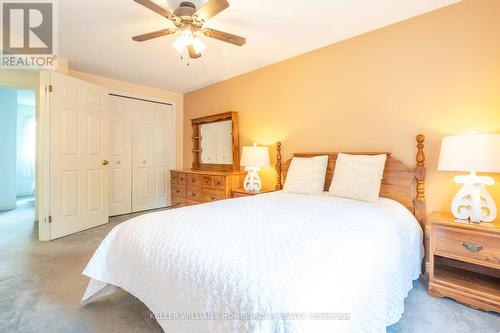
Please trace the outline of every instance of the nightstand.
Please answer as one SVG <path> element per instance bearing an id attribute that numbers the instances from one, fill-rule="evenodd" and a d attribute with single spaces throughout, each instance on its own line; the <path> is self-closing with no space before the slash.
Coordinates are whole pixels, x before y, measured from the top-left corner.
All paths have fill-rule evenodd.
<path id="1" fill-rule="evenodd" d="M 500 220 L 490 223 L 474 224 L 468 221 L 456 220 L 451 214 L 434 212 L 428 219 L 430 226 L 430 248 L 429 294 L 436 297 L 449 297 L 474 308 L 500 313 Z"/>
<path id="2" fill-rule="evenodd" d="M 276 191 L 277 190 L 262 190 L 258 192 L 251 192 L 247 191 L 242 188 L 234 190 L 233 191 L 232 198 L 237 198 L 251 196 L 257 195 L 265 193 L 268 193 Z"/>

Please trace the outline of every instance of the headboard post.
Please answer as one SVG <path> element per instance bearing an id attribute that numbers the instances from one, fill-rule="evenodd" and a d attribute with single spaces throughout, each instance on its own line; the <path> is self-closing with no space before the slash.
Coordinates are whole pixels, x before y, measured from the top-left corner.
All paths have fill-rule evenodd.
<path id="1" fill-rule="evenodd" d="M 277 173 L 276 180 L 276 185 L 275 189 L 277 190 L 281 190 L 283 188 L 282 183 L 282 166 L 281 147 L 281 142 L 277 142 L 277 157 L 276 164 L 275 168 Z"/>
<path id="2" fill-rule="evenodd" d="M 415 175 L 416 181 L 416 192 L 414 201 L 415 211 L 415 216 L 424 231 L 426 219 L 425 191 L 425 176 L 426 172 L 425 165 L 425 158 L 424 147 L 425 135 L 419 134 L 416 138 L 417 144 L 417 148 L 416 163 L 417 163 Z"/>

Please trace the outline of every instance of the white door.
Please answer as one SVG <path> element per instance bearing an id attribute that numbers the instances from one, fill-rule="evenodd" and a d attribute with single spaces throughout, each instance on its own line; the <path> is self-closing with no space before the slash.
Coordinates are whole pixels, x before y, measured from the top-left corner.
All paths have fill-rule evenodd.
<path id="1" fill-rule="evenodd" d="M 169 191 L 170 180 L 169 171 L 172 165 L 171 156 L 171 150 L 172 144 L 170 140 L 173 131 L 172 116 L 173 110 L 172 106 L 158 103 L 139 101 L 135 101 L 132 115 L 132 211 L 139 211 L 164 207 L 170 205 L 170 196 Z"/>
<path id="2" fill-rule="evenodd" d="M 131 117 L 134 104 L 125 98 L 110 96 L 110 162 L 109 166 L 110 172 L 110 216 L 125 214 L 132 212 L 132 121 Z"/>
<path id="3" fill-rule="evenodd" d="M 49 189 L 50 239 L 54 239 L 107 223 L 108 219 L 108 185 L 108 167 L 105 162 L 108 157 L 108 91 L 96 85 L 57 73 L 50 73 L 50 79 L 53 91 L 49 93 L 48 102 L 50 117 L 50 162 Z"/>

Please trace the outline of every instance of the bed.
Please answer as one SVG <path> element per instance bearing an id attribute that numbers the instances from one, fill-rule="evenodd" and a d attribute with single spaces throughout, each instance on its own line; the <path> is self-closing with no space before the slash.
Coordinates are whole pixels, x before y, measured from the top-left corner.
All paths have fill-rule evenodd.
<path id="1" fill-rule="evenodd" d="M 419 277 L 423 255 L 421 223 L 425 221 L 423 136 L 417 136 L 417 167 L 410 169 L 388 155 L 381 190 L 381 197 L 377 202 L 369 203 L 333 197 L 325 194 L 305 195 L 280 191 L 142 215 L 116 226 L 101 243 L 83 273 L 91 279 L 82 300 L 86 304 L 121 288 L 140 299 L 151 311 L 165 332 L 188 333 L 254 333 L 385 332 L 387 326 L 398 322 L 404 310 L 403 302 L 412 286 L 412 281 Z M 285 177 L 289 161 L 282 166 L 280 152 L 277 165 L 278 173 L 277 189 Z M 329 159 L 326 183 L 330 182 L 335 165 L 336 153 L 328 153 Z M 294 154 L 294 156 L 309 156 L 318 154 Z"/>

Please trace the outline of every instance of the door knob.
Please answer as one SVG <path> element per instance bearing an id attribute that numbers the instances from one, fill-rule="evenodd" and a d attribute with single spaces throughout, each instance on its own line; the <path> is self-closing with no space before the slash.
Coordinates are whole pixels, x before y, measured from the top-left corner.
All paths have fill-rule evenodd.
<path id="1" fill-rule="evenodd" d="M 103 165 L 105 166 L 109 164 L 109 161 L 107 160 L 103 160 L 102 162 L 102 166 Z"/>

